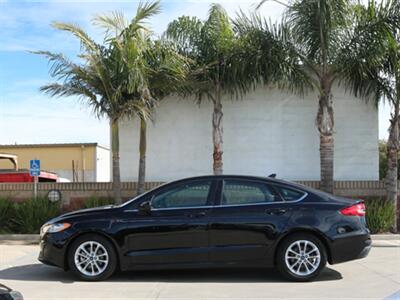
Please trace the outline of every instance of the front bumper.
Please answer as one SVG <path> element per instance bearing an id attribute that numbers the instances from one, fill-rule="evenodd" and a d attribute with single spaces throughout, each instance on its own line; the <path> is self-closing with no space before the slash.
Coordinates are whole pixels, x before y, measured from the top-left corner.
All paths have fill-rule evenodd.
<path id="1" fill-rule="evenodd" d="M 332 242 L 331 247 L 331 256 L 330 263 L 335 264 L 357 259 L 365 258 L 369 253 L 371 248 L 372 242 L 369 233 L 365 233 L 363 234 L 353 235 L 345 237 L 338 238 Z"/>
<path id="2" fill-rule="evenodd" d="M 40 251 L 38 259 L 42 263 L 50 265 L 59 267 L 65 269 L 67 268 L 66 260 L 65 257 L 67 240 L 65 238 L 64 234 L 56 233 L 49 233 L 51 234 L 46 234 L 41 238 L 40 245 Z"/>

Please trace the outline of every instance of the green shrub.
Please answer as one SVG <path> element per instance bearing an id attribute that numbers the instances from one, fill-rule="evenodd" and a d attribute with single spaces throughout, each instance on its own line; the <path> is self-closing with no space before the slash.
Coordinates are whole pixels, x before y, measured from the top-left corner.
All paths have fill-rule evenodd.
<path id="1" fill-rule="evenodd" d="M 15 203 L 7 199 L 0 199 L 0 234 L 9 233 L 19 233 L 24 234 L 39 233 L 40 227 L 49 220 L 59 215 L 61 211 L 59 204 L 52 203 L 47 199 L 39 199 L 36 200 L 30 199 L 20 203 Z M 97 198 L 93 197 L 84 202 L 84 208 L 89 208 L 113 204 L 113 199 L 101 198 Z"/>
<path id="2" fill-rule="evenodd" d="M 35 200 L 31 199 L 15 205 L 15 215 L 12 221 L 12 225 L 13 229 L 16 233 L 22 233 L 26 234 L 35 233 L 39 233 L 40 228 L 44 223 L 50 219 L 55 217 L 60 214 L 60 209 L 59 204 L 52 203 L 47 199 L 43 199 L 39 198 Z"/>
<path id="3" fill-rule="evenodd" d="M 395 210 L 393 203 L 389 201 L 380 199 L 376 199 L 372 200 L 369 200 L 365 202 L 366 208 L 366 218 L 368 226 L 372 234 L 378 233 L 382 233 L 389 232 L 394 224 Z"/>
<path id="4" fill-rule="evenodd" d="M 15 209 L 14 211 L 15 206 L 13 202 L 8 199 L 2 198 L 0 200 L 0 234 L 3 233 L 8 233 L 12 230 L 10 230 L 10 225 L 12 221 L 14 214 Z"/>
<path id="5" fill-rule="evenodd" d="M 103 206 L 114 204 L 114 200 L 110 198 L 101 198 L 91 197 L 84 202 L 84 208 L 91 208 Z"/>

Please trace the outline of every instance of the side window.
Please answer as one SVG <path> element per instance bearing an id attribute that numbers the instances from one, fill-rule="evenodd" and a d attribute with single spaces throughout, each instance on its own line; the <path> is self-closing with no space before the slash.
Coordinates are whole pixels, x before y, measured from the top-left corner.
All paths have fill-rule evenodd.
<path id="1" fill-rule="evenodd" d="M 280 186 L 274 186 L 278 191 L 282 197 L 285 201 L 294 201 L 298 200 L 305 195 L 305 193 L 300 191 Z"/>
<path id="2" fill-rule="evenodd" d="M 279 201 L 279 195 L 271 188 L 267 184 L 259 182 L 254 182 L 243 180 L 225 180 L 223 190 L 221 202 L 222 205 L 241 205 L 259 203 L 268 203 L 276 201 Z"/>
<path id="3" fill-rule="evenodd" d="M 197 182 L 184 184 L 173 187 L 158 194 L 156 194 L 152 200 L 152 207 L 157 209 L 162 208 L 177 208 L 192 207 L 203 206 L 207 205 L 208 197 L 211 185 L 211 181 L 199 181 Z"/>

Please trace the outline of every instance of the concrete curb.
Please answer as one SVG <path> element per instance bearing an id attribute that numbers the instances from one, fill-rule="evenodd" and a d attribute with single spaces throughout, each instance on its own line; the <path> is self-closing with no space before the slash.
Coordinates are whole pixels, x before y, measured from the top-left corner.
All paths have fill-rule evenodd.
<path id="1" fill-rule="evenodd" d="M 24 245 L 39 244 L 40 239 L 40 235 L 38 234 L 0 234 L 0 244 L 7 245 Z"/>
<path id="2" fill-rule="evenodd" d="M 40 238 L 40 234 L 0 234 L 0 245 L 26 245 L 39 244 Z M 400 234 L 375 234 L 371 236 L 373 244 L 378 245 L 382 244 L 381 241 L 392 241 L 397 242 L 400 246 Z"/>
<path id="3" fill-rule="evenodd" d="M 372 234 L 371 237 L 372 240 L 375 241 L 385 240 L 396 241 L 400 241 L 400 234 Z"/>

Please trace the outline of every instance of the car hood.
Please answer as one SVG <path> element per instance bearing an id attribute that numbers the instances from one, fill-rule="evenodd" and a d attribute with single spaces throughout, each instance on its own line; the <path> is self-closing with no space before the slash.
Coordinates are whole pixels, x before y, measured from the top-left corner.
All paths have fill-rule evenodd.
<path id="1" fill-rule="evenodd" d="M 63 220 L 84 215 L 89 215 L 99 213 L 107 212 L 111 210 L 114 210 L 118 207 L 113 205 L 108 205 L 106 206 L 96 207 L 92 208 L 84 209 L 79 210 L 63 214 L 55 218 L 48 221 L 47 224 L 55 223 Z"/>

